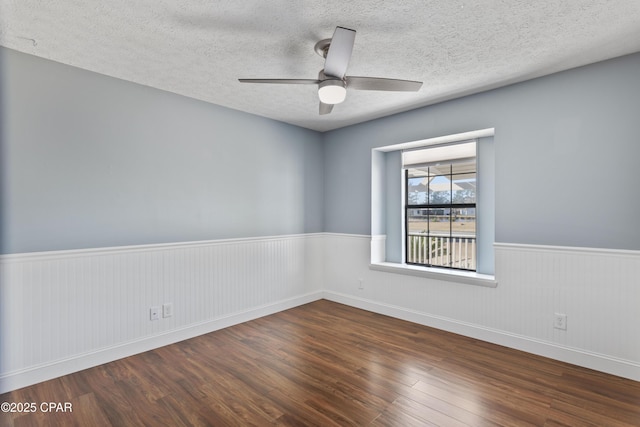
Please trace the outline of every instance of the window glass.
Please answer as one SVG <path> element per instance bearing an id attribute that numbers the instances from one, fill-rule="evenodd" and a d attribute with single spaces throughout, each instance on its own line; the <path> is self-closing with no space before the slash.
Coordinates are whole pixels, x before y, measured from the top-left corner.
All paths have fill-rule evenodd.
<path id="1" fill-rule="evenodd" d="M 428 178 L 424 177 L 419 177 L 415 178 L 409 178 L 407 184 L 407 203 L 410 205 L 417 205 L 426 204 L 428 200 L 427 192 L 428 188 Z"/>
<path id="2" fill-rule="evenodd" d="M 453 208 L 451 218 L 452 219 L 451 226 L 452 235 L 457 236 L 464 236 L 475 237 L 476 227 L 476 208 Z"/>
<path id="3" fill-rule="evenodd" d="M 448 163 L 442 161 L 436 164 L 428 163 L 421 165 L 413 165 L 405 169 L 407 206 L 405 211 L 406 229 L 406 263 L 476 271 L 476 188 L 477 180 L 475 159 L 464 159 L 453 159 Z M 426 162 L 430 159 L 426 148 L 419 159 Z"/>
<path id="4" fill-rule="evenodd" d="M 452 203 L 476 203 L 476 173 L 468 173 L 466 174 L 459 174 L 453 175 L 452 182 Z"/>
<path id="5" fill-rule="evenodd" d="M 445 176 L 435 176 L 429 180 L 429 204 L 449 204 L 451 201 L 451 179 L 450 175 Z"/>

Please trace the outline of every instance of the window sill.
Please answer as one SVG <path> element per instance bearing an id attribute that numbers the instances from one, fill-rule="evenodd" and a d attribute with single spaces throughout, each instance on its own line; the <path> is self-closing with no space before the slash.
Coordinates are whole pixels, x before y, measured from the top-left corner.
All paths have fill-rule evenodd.
<path id="1" fill-rule="evenodd" d="M 424 267 L 388 262 L 370 263 L 370 269 L 378 271 L 421 277 L 452 282 L 493 288 L 497 287 L 498 282 L 493 275 L 481 274 L 473 272 L 469 272 L 453 270 Z"/>

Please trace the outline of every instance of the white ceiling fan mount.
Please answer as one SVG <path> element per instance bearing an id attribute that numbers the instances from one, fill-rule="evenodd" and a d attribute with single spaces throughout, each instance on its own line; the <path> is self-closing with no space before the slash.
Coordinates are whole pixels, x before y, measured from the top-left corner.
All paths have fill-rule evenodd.
<path id="1" fill-rule="evenodd" d="M 315 44 L 314 49 L 315 52 L 320 56 L 324 58 L 326 58 L 331 42 L 332 39 L 328 38 L 330 39 L 325 39 L 321 40 Z"/>
<path id="2" fill-rule="evenodd" d="M 325 59 L 324 69 L 319 72 L 318 79 L 238 79 L 243 83 L 294 84 L 314 84 L 318 86 L 318 94 L 320 102 L 319 111 L 320 115 L 329 114 L 332 110 L 334 105 L 343 102 L 346 97 L 347 89 L 362 90 L 417 92 L 421 87 L 423 82 L 383 78 L 347 76 L 346 72 L 351 57 L 356 31 L 351 29 L 337 26 L 332 39 L 323 39 L 315 44 L 314 51 Z"/>

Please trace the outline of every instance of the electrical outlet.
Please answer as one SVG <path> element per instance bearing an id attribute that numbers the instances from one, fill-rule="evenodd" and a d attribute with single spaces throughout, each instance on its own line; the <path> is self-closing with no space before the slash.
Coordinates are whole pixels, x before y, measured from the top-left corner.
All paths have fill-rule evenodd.
<path id="1" fill-rule="evenodd" d="M 171 317 L 173 314 L 173 307 L 172 303 L 166 303 L 162 305 L 163 313 L 162 311 L 163 318 Z"/>
<path id="2" fill-rule="evenodd" d="M 160 319 L 160 308 L 159 306 L 155 306 L 150 308 L 150 319 L 151 321 Z"/>
<path id="3" fill-rule="evenodd" d="M 554 328 L 562 330 L 566 330 L 567 328 L 567 315 L 565 314 L 559 313 L 555 313 L 554 316 Z"/>
<path id="4" fill-rule="evenodd" d="M 360 278 L 358 280 L 358 289 L 362 290 L 364 289 L 363 280 L 364 279 Z"/>

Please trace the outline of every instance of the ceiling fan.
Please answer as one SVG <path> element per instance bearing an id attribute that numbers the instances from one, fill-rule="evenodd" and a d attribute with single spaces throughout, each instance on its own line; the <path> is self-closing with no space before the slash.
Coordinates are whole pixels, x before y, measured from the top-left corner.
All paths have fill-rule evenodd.
<path id="1" fill-rule="evenodd" d="M 318 93 L 320 101 L 319 111 L 320 115 L 329 114 L 332 110 L 334 105 L 345 101 L 347 88 L 358 90 L 396 91 L 417 91 L 422 87 L 422 82 L 405 80 L 369 77 L 346 76 L 346 72 L 352 52 L 356 31 L 338 26 L 335 30 L 332 38 L 319 41 L 314 48 L 317 53 L 325 58 L 324 69 L 320 71 L 317 79 L 238 79 L 243 83 L 297 84 L 313 84 L 318 85 Z"/>

